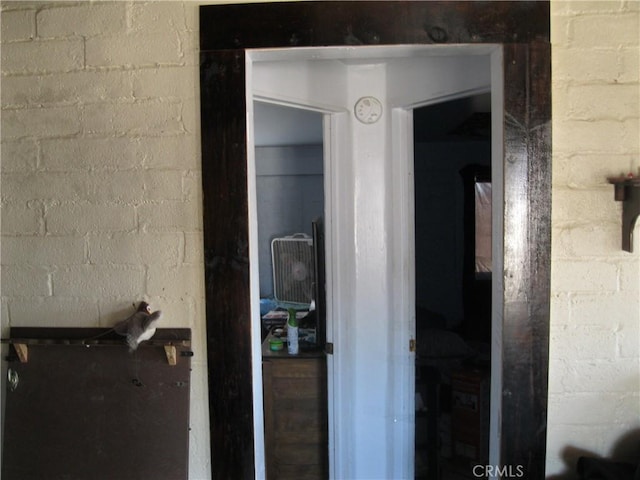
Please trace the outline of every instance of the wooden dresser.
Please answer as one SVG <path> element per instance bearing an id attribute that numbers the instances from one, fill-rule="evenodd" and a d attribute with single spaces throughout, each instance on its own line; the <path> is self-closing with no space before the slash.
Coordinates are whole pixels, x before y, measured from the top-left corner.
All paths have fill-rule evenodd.
<path id="1" fill-rule="evenodd" d="M 465 368 L 452 373 L 451 381 L 452 397 L 452 440 L 454 457 L 459 461 L 472 464 L 486 465 L 488 461 L 489 447 L 490 393 L 490 374 L 488 370 L 477 368 Z"/>
<path id="2" fill-rule="evenodd" d="M 322 351 L 312 352 L 302 352 L 296 356 L 287 355 L 286 343 L 283 351 L 275 352 L 269 350 L 267 337 L 263 345 L 263 382 L 266 467 L 268 480 L 299 480 L 324 479 L 328 478 L 327 390 L 326 357 Z"/>

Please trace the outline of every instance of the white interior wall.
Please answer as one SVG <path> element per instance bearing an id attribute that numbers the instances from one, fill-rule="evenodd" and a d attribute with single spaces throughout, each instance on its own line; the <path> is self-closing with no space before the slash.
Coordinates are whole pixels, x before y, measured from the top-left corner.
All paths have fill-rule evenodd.
<path id="1" fill-rule="evenodd" d="M 353 170 L 354 182 L 350 189 L 352 193 L 350 207 L 353 211 L 353 230 L 341 240 L 354 242 L 355 250 L 352 272 L 340 272 L 353 282 L 350 318 L 333 319 L 337 322 L 349 322 L 349 336 L 347 341 L 353 350 L 351 355 L 353 375 L 353 403 L 352 422 L 357 448 L 353 453 L 353 478 L 390 478 L 392 464 L 387 439 L 392 437 L 392 412 L 390 407 L 390 381 L 394 365 L 389 360 L 392 353 L 389 340 L 392 319 L 391 276 L 392 251 L 390 247 L 388 230 L 391 218 L 388 167 L 391 152 L 390 137 L 390 120 L 386 78 L 387 65 L 383 62 L 370 65 L 356 65 L 349 68 L 347 106 L 353 105 L 361 96 L 370 95 L 379 99 L 384 107 L 381 120 L 373 125 L 364 125 L 351 117 L 351 148 L 348 160 Z"/>
<path id="2" fill-rule="evenodd" d="M 300 145 L 322 145 L 323 137 L 323 127 L 322 116 L 317 112 L 295 108 L 284 107 L 280 105 L 258 102 L 254 106 L 254 122 L 259 128 L 254 132 L 255 136 L 254 144 L 258 147 L 274 147 Z"/>
<path id="3" fill-rule="evenodd" d="M 395 58 L 391 60 L 387 71 L 389 88 L 389 105 L 406 108 L 422 106 L 432 103 L 438 103 L 448 99 L 469 96 L 482 92 L 487 92 L 491 83 L 491 70 L 488 56 L 494 51 L 495 47 L 488 45 L 481 45 L 472 47 L 436 48 L 424 49 L 415 56 Z"/>
<path id="4" fill-rule="evenodd" d="M 257 147 L 255 151 L 257 209 L 258 225 L 260 292 L 261 298 L 274 298 L 271 240 L 300 233 L 312 236 L 312 221 L 324 214 L 323 145 L 284 145 L 277 147 Z M 321 115 L 316 113 L 316 121 L 321 127 L 322 123 Z M 260 130 L 263 126 L 256 121 L 256 130 Z"/>

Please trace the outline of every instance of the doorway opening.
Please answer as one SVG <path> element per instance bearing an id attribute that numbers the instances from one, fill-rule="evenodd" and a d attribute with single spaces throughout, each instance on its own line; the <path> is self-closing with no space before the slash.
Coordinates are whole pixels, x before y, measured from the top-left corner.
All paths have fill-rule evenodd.
<path id="1" fill-rule="evenodd" d="M 505 264 L 495 268 L 493 313 L 505 327 L 500 335 L 492 335 L 492 364 L 499 351 L 504 367 L 500 389 L 492 376 L 492 395 L 502 400 L 501 410 L 491 424 L 491 465 L 521 465 L 529 478 L 544 477 L 547 393 L 550 253 L 551 73 L 548 2 L 380 2 L 340 2 L 340 8 L 325 2 L 294 2 L 242 5 L 204 6 L 200 9 L 201 107 L 207 343 L 212 466 L 214 478 L 261 476 L 258 454 L 263 447 L 261 400 L 254 396 L 262 384 L 256 379 L 253 310 L 250 288 L 249 221 L 247 213 L 247 158 L 253 137 L 247 119 L 252 78 L 251 49 L 295 49 L 303 60 L 310 47 L 332 46 L 361 51 L 355 44 L 464 49 L 486 47 L 492 53 L 491 86 L 505 102 L 491 113 L 501 134 L 491 153 L 501 160 L 492 166 L 494 205 L 505 206 L 501 215 L 491 221 L 504 221 L 504 249 L 497 252 Z M 381 237 L 370 230 L 411 215 L 371 215 L 376 222 L 365 226 L 354 216 L 381 205 L 372 197 L 354 197 L 358 202 L 346 218 L 335 218 L 335 234 L 328 240 L 335 268 L 332 312 L 338 327 L 333 335 L 335 375 L 342 375 L 329 396 L 335 405 L 334 476 L 345 478 L 410 478 L 413 474 L 414 383 L 415 376 L 409 331 L 415 324 L 412 284 L 405 266 L 412 264 L 413 231 L 386 226 L 388 244 L 403 249 L 399 264 L 386 264 L 360 277 L 369 283 L 357 286 L 348 273 L 361 264 L 351 259 L 370 246 L 376 259 L 386 259 L 377 244 L 353 242 Z M 360 194 L 370 192 L 368 179 L 351 167 L 373 175 L 385 170 L 376 155 L 354 164 L 336 162 L 336 192 L 331 191 L 330 200 L 337 200 L 342 212 L 353 204 L 354 178 Z M 338 100 L 346 100 L 332 117 L 338 134 L 347 134 L 353 125 L 350 113 L 359 92 L 328 81 L 322 76 L 286 77 L 287 94 L 298 86 L 328 86 Z M 408 207 L 414 182 L 404 182 L 406 162 L 393 161 L 401 169 L 387 169 L 392 185 L 394 213 Z M 378 303 L 363 303 L 366 287 L 392 271 L 396 276 L 380 283 L 382 292 L 401 293 L 392 301 L 382 295 L 370 297 Z M 418 108 L 411 102 L 390 101 L 394 125 L 411 125 L 411 113 L 396 112 L 397 108 Z M 434 82 L 407 87 L 400 75 L 391 81 L 409 96 Z M 464 69 L 455 79 L 464 81 L 476 78 Z M 367 343 L 366 331 L 375 331 L 374 344 Z M 412 57 L 403 72 L 415 70 Z M 397 158 L 413 158 L 413 152 L 402 152 Z M 380 322 L 381 311 L 390 313 L 386 322 Z M 503 191 L 503 200 L 495 202 L 496 191 Z M 357 237 L 351 234 L 352 225 L 358 225 Z M 447 82 L 438 89 L 446 96 Z M 504 179 L 504 185 L 496 186 L 495 179 Z M 328 98 L 326 105 L 341 105 Z"/>
<path id="2" fill-rule="evenodd" d="M 473 478 L 471 466 L 489 464 L 489 436 L 491 368 L 492 297 L 491 278 L 492 267 L 491 230 L 492 207 L 491 178 L 491 94 L 487 92 L 414 109 L 415 286 L 416 338 L 415 478 L 429 480 L 453 480 Z"/>
<path id="3" fill-rule="evenodd" d="M 263 318 L 271 310 L 285 311 L 290 307 L 300 310 L 309 306 L 315 299 L 315 264 L 306 262 L 306 257 L 297 257 L 295 251 L 285 252 L 284 258 L 277 256 L 279 244 L 273 239 L 313 240 L 313 222 L 324 219 L 324 174 L 322 113 L 257 101 L 254 104 L 254 150 L 259 285 L 262 321 L 261 332 L 263 341 L 270 326 L 279 323 L 277 314 L 271 318 Z"/>
<path id="4" fill-rule="evenodd" d="M 500 50 L 497 46 L 432 47 L 401 47 L 317 48 L 305 50 L 252 51 L 248 79 L 250 90 L 248 136 L 256 142 L 260 131 L 256 121 L 262 101 L 322 112 L 324 120 L 323 145 L 319 153 L 329 159 L 324 165 L 324 204 L 329 232 L 326 247 L 328 276 L 327 295 L 329 302 L 327 328 L 333 334 L 326 340 L 335 345 L 335 354 L 327 358 L 329 470 L 333 476 L 364 477 L 382 469 L 393 478 L 414 476 L 415 386 L 416 358 L 409 341 L 415 338 L 415 266 L 412 262 L 415 250 L 413 180 L 414 123 L 420 123 L 422 107 L 468 97 L 487 100 L 487 92 L 501 92 L 501 82 L 492 82 L 492 69 L 498 69 L 494 76 L 501 79 Z M 269 474 L 269 452 L 269 429 L 262 432 L 264 419 L 268 424 L 266 407 L 270 388 L 260 345 L 267 331 L 257 306 L 267 290 L 264 278 L 275 266 L 258 260 L 261 282 L 256 282 L 256 260 L 276 231 L 262 229 L 262 212 L 268 206 L 259 190 L 261 148 L 249 149 L 249 193 L 251 242 L 251 252 L 253 331 L 262 333 L 254 343 L 254 387 L 254 415 L 257 467 L 264 461 Z M 374 121 L 362 120 L 356 107 L 363 98 L 375 98 L 383 107 Z M 499 149 L 483 158 L 487 162 L 501 162 L 503 152 Z M 384 455 L 365 459 L 365 450 L 384 450 Z M 384 438 L 394 438 L 392 451 L 386 448 Z M 498 419 L 498 403 L 490 415 Z M 269 212 L 265 213 L 265 224 L 272 222 Z M 357 443 L 366 448 L 352 450 Z M 298 213 L 301 201 L 294 200 Z M 386 431 L 383 437 L 373 432 Z M 255 368 L 262 363 L 264 372 Z M 360 400 L 362 408 L 353 407 Z"/>
<path id="5" fill-rule="evenodd" d="M 323 114 L 315 111 L 274 103 L 275 99 L 252 102 L 254 145 L 248 168 L 251 221 L 251 253 L 254 258 L 252 276 L 258 278 L 258 289 L 252 288 L 252 298 L 259 292 L 259 316 L 253 314 L 254 332 L 260 331 L 259 346 L 261 368 L 253 368 L 261 373 L 262 396 L 261 411 L 255 411 L 256 418 L 263 418 L 263 428 L 256 435 L 264 434 L 263 449 L 257 450 L 257 463 L 263 470 L 259 476 L 270 480 L 305 477 L 312 479 L 328 478 L 329 458 L 328 452 L 327 365 L 324 349 L 326 334 L 325 254 L 324 246 L 325 190 L 325 171 L 323 137 Z M 292 341 L 290 331 L 296 331 L 296 341 Z"/>

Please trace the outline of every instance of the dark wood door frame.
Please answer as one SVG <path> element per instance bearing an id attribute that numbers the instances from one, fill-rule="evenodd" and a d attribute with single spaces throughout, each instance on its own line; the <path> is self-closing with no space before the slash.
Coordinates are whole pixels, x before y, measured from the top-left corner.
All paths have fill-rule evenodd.
<path id="1" fill-rule="evenodd" d="M 200 7 L 202 172 L 203 186 L 206 308 L 212 476 L 216 479 L 255 477 L 251 343 L 246 146 L 245 50 L 255 48 L 393 44 L 502 44 L 504 54 L 504 232 L 503 378 L 500 458 L 503 465 L 521 465 L 528 479 L 543 479 L 545 467 L 550 281 L 551 181 L 551 51 L 549 33 L 549 5 L 548 1 L 474 2 L 340 1 L 213 5 Z"/>

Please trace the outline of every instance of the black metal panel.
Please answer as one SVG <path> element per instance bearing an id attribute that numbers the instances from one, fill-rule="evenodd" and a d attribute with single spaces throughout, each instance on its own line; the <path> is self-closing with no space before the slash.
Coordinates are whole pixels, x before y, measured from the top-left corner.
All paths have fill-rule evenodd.
<path id="1" fill-rule="evenodd" d="M 28 361 L 23 363 L 11 355 L 8 368 L 17 374 L 18 382 L 14 390 L 7 382 L 2 478 L 8 480 L 69 480 L 158 479 L 175 480 L 188 479 L 190 371 L 190 329 L 159 329 L 153 339 L 154 345 L 142 345 L 131 354 L 123 341 L 109 335 L 93 338 L 109 329 L 57 329 L 15 328 L 11 330 L 11 339 L 21 338 L 27 342 Z M 177 365 L 169 366 L 162 343 L 176 344 Z M 87 345 L 83 345 L 82 339 L 92 338 Z"/>

